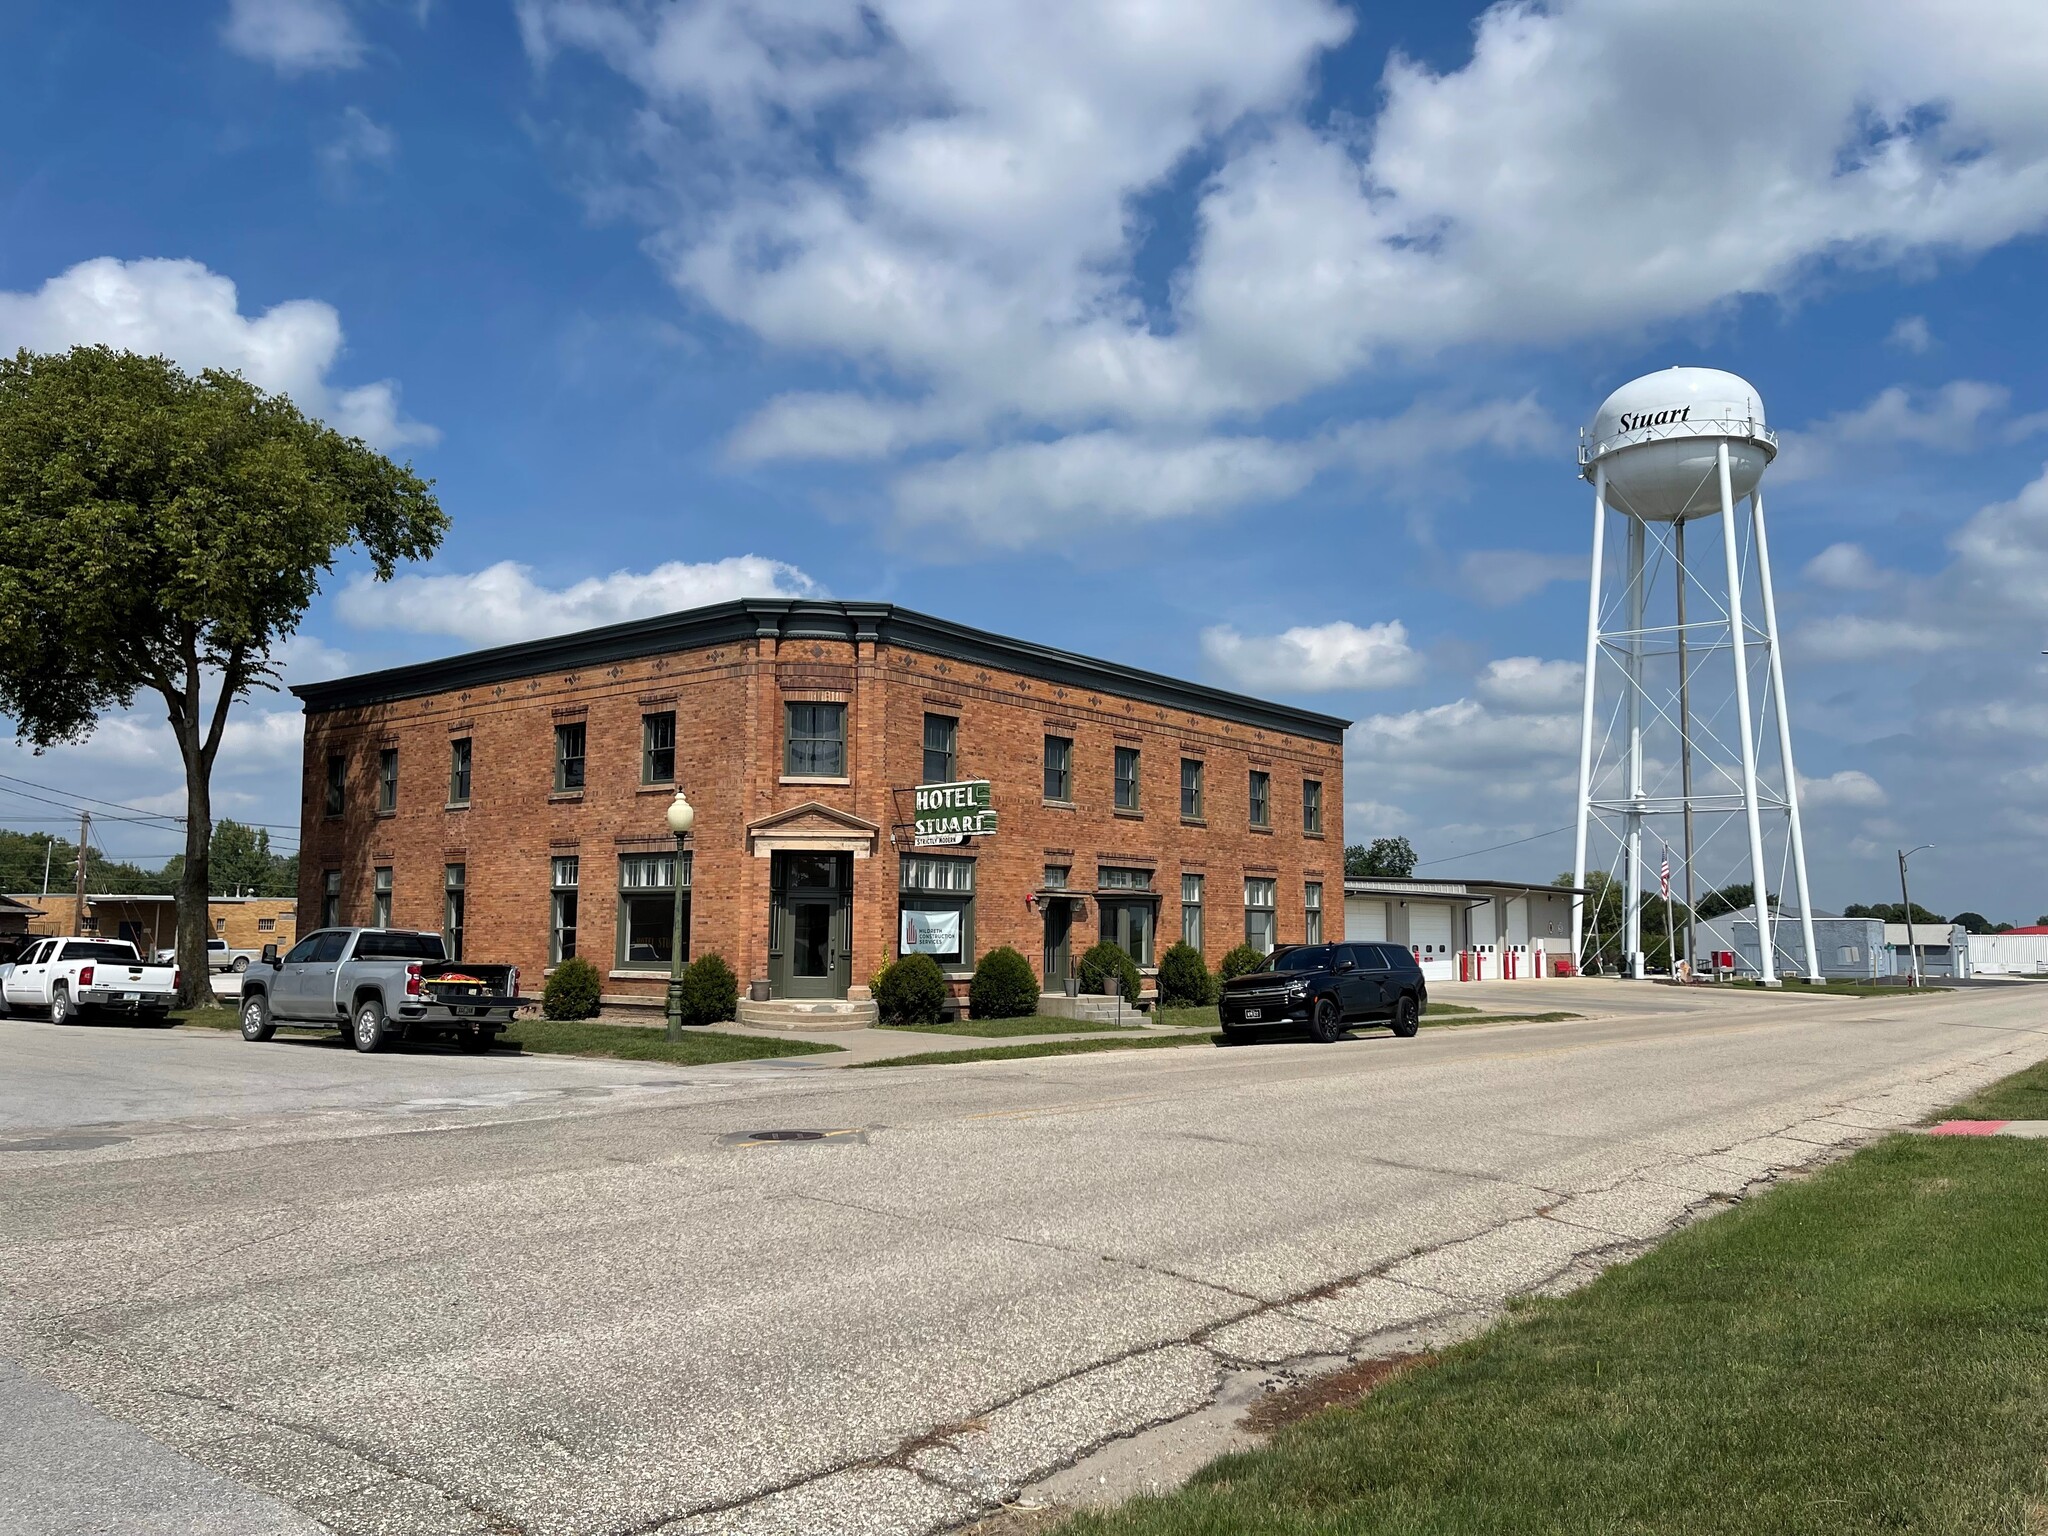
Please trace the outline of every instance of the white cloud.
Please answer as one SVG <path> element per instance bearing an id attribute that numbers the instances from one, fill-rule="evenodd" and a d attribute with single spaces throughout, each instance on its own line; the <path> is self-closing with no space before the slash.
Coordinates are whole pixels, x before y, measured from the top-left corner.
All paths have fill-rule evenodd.
<path id="1" fill-rule="evenodd" d="M 1949 541 L 1957 559 L 1940 580 L 1947 610 L 1961 618 L 1982 621 L 2016 617 L 2033 621 L 2048 616 L 2048 465 L 2010 501 L 1989 505 L 1974 514 Z"/>
<path id="2" fill-rule="evenodd" d="M 1839 615 L 1810 621 L 1790 636 L 1791 647 L 1800 659 L 1815 662 L 1857 662 L 1897 656 L 1929 656 L 1956 649 L 1965 643 L 1964 637 L 1945 627 L 1903 619 L 1873 618 L 1856 615 Z"/>
<path id="3" fill-rule="evenodd" d="M 336 134 L 319 149 L 320 162 L 332 181 L 344 182 L 356 167 L 388 167 L 396 157 L 398 142 L 395 130 L 377 122 L 359 107 L 351 105 L 345 108 Z"/>
<path id="4" fill-rule="evenodd" d="M 1421 657 L 1408 645 L 1407 630 L 1399 621 L 1384 621 L 1361 627 L 1345 620 L 1318 626 L 1299 626 L 1271 636 L 1246 636 L 1229 626 L 1208 627 L 1201 634 L 1202 651 L 1209 662 L 1239 687 L 1289 693 L 1389 687 L 1413 681 L 1421 671 Z"/>
<path id="5" fill-rule="evenodd" d="M 1112 430 L 1064 437 L 1050 442 L 1018 443 L 921 465 L 898 476 L 892 487 L 900 521 L 911 528 L 937 528 L 956 534 L 962 542 L 1012 549 L 1066 537 L 1077 530 L 1139 525 L 1188 516 L 1212 515 L 1249 502 L 1279 500 L 1304 488 L 1317 472 L 1317 457 L 1310 449 L 1262 438 L 1213 438 L 1182 442 L 1155 442 Z M 928 554 L 943 547 L 926 542 Z"/>
<path id="6" fill-rule="evenodd" d="M 644 572 L 622 570 L 552 589 L 536 580 L 532 567 L 507 560 L 470 574 L 405 574 L 383 583 L 359 575 L 340 593 L 336 607 L 343 620 L 356 627 L 451 635 L 479 645 L 503 644 L 749 597 L 818 596 L 818 586 L 795 566 L 746 554 L 704 563 L 669 562 Z"/>
<path id="7" fill-rule="evenodd" d="M 1894 326 L 1887 337 L 1888 345 L 1917 355 L 1924 354 L 1932 347 L 1933 339 L 1928 323 L 1922 315 L 1903 316 Z"/>
<path id="8" fill-rule="evenodd" d="M 1839 542 L 1829 546 L 1807 563 L 1803 573 L 1808 580 L 1819 586 L 1840 591 L 1874 591 L 1887 583 L 1888 576 L 1858 543 Z"/>
<path id="9" fill-rule="evenodd" d="M 1559 581 L 1587 581 L 1591 570 L 1588 557 L 1555 555 L 1516 549 L 1469 550 L 1458 562 L 1458 577 L 1463 590 L 1488 607 L 1510 606 Z"/>
<path id="10" fill-rule="evenodd" d="M 1771 473 L 1776 481 L 1803 480 L 1854 471 L 1859 459 L 1886 463 L 1895 449 L 1958 453 L 1974 450 L 2003 419 L 2005 430 L 1997 435 L 2010 438 L 2015 424 L 2007 418 L 2012 394 L 2005 386 L 1972 380 L 1956 380 L 1929 392 L 1916 393 L 1898 385 L 1885 389 L 1863 407 L 1835 414 L 1802 430 L 1781 434 L 1781 454 Z"/>
<path id="11" fill-rule="evenodd" d="M 1463 697 L 1450 703 L 1403 713 L 1371 716 L 1356 723 L 1347 737 L 1347 776 L 1355 759 L 1369 779 L 1377 769 L 1420 770 L 1428 777 L 1513 771 L 1527 778 L 1540 778 L 1559 760 L 1577 757 L 1579 726 L 1577 713 L 1526 714 L 1497 711 L 1476 700 Z"/>
<path id="12" fill-rule="evenodd" d="M 1401 807 L 1370 800 L 1346 801 L 1345 811 L 1347 842 L 1369 842 L 1371 838 L 1396 832 L 1412 824 L 1413 818 Z"/>
<path id="13" fill-rule="evenodd" d="M 1800 777 L 1800 802 L 1803 809 L 1817 809 L 1837 806 L 1858 809 L 1878 807 L 1887 803 L 1887 797 L 1881 786 L 1867 774 L 1858 770 L 1842 770 L 1824 778 Z"/>
<path id="14" fill-rule="evenodd" d="M 1484 702 L 1511 712 L 1545 714 L 1577 708 L 1583 703 L 1584 664 L 1578 662 L 1523 656 L 1497 659 L 1488 663 L 1475 682 L 1475 691 Z"/>
<path id="15" fill-rule="evenodd" d="M 228 47 L 246 57 L 269 64 L 283 74 L 351 68 L 362 63 L 365 46 L 349 14 L 339 0 L 231 0 L 222 35 Z"/>
<path id="16" fill-rule="evenodd" d="M 397 385 L 388 380 L 347 390 L 329 379 L 344 344 L 339 315 L 331 305 L 307 298 L 282 302 L 255 316 L 242 315 L 235 283 L 195 261 L 146 259 L 129 262 L 103 257 L 76 264 L 32 293 L 0 292 L 0 350 L 56 351 L 83 344 L 101 344 L 142 353 L 166 355 L 190 372 L 210 367 L 235 370 L 267 391 L 287 393 L 304 410 L 383 449 L 438 441 L 438 429 L 399 416 Z"/>

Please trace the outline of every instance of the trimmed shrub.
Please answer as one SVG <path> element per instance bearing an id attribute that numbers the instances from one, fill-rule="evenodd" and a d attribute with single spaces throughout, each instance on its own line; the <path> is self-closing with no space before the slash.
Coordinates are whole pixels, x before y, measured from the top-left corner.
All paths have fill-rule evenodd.
<path id="1" fill-rule="evenodd" d="M 1220 980 L 1227 981 L 1242 975 L 1267 969 L 1268 956 L 1249 943 L 1234 947 L 1224 958 L 1219 968 Z"/>
<path id="2" fill-rule="evenodd" d="M 600 993 L 600 976 L 594 965 L 586 959 L 574 957 L 561 962 L 547 979 L 542 996 L 542 1012 L 549 1020 L 570 1021 L 589 1019 L 597 1013 Z"/>
<path id="3" fill-rule="evenodd" d="M 692 960 L 685 966 L 681 980 L 682 1019 L 685 1024 L 704 1025 L 736 1020 L 739 987 L 736 975 L 720 954 L 712 950 Z"/>
<path id="4" fill-rule="evenodd" d="M 980 959 L 970 985 L 969 1001 L 975 1019 L 1004 1019 L 1030 1016 L 1036 1012 L 1040 991 L 1037 977 L 1026 958 L 1012 947 L 1002 946 L 990 951 Z"/>
<path id="5" fill-rule="evenodd" d="M 948 994 L 946 980 L 937 962 L 929 955 L 914 953 L 902 957 L 884 968 L 878 975 L 875 991 L 875 998 L 882 1021 L 891 1024 L 925 1024 L 939 1022 Z"/>
<path id="6" fill-rule="evenodd" d="M 1175 943 L 1161 957 L 1158 973 L 1159 1000 L 1162 1007 L 1191 1007 L 1204 1006 L 1213 1001 L 1211 978 L 1201 953 L 1187 943 Z"/>
<path id="7" fill-rule="evenodd" d="M 1114 942 L 1102 941 L 1090 948 L 1081 958 L 1078 969 L 1082 990 L 1091 994 L 1108 995 L 1108 978 L 1116 974 L 1122 977 L 1122 996 L 1135 1005 L 1142 987 L 1142 978 L 1138 967 L 1128 954 Z"/>

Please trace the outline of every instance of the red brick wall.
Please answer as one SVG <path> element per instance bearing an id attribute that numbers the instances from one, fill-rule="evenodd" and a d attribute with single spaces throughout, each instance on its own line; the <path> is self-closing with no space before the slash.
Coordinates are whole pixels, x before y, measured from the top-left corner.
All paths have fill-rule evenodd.
<path id="1" fill-rule="evenodd" d="M 875 858 L 855 860 L 853 984 L 860 985 L 895 953 L 898 859 L 889 832 L 910 807 L 890 791 L 920 782 L 926 710 L 957 716 L 959 776 L 990 779 L 1001 831 L 976 845 L 976 949 L 1012 944 L 1039 968 L 1042 920 L 1025 905 L 1048 863 L 1070 864 L 1074 888 L 1092 893 L 1099 863 L 1152 867 L 1159 897 L 1159 950 L 1179 939 L 1181 872 L 1206 875 L 1205 951 L 1212 967 L 1243 937 L 1242 882 L 1247 873 L 1277 880 L 1279 941 L 1301 941 L 1304 880 L 1324 883 L 1324 937 L 1342 937 L 1342 746 L 879 644 L 762 638 L 372 707 L 308 715 L 299 931 L 318 923 L 323 870 L 341 869 L 344 922 L 368 921 L 374 867 L 394 869 L 393 923 L 436 930 L 443 925 L 443 866 L 466 864 L 468 954 L 521 966 L 528 989 L 537 991 L 548 951 L 550 858 L 573 853 L 581 859 L 580 953 L 608 972 L 615 945 L 618 854 L 665 849 L 669 789 L 640 786 L 642 712 L 676 709 L 678 773 L 695 808 L 691 953 L 719 950 L 744 980 L 766 974 L 769 859 L 748 856 L 746 825 L 814 800 L 882 826 Z M 847 702 L 849 784 L 791 784 L 781 777 L 783 702 L 808 698 Z M 586 785 L 580 796 L 553 795 L 554 725 L 578 717 L 587 725 Z M 1073 809 L 1042 801 L 1042 741 L 1048 732 L 1073 737 Z M 1121 742 L 1141 749 L 1141 809 L 1135 817 L 1113 810 L 1113 748 Z M 1178 813 L 1181 756 L 1204 759 L 1206 826 L 1184 825 Z M 465 734 L 473 741 L 471 802 L 467 810 L 447 808 L 449 741 Z M 401 754 L 397 812 L 375 814 L 378 751 L 391 745 Z M 324 817 L 325 761 L 331 749 L 350 763 L 346 814 Z M 1256 765 L 1272 773 L 1272 830 L 1248 825 L 1248 771 Z M 1323 782 L 1324 835 L 1302 834 L 1303 778 Z M 611 993 L 659 992 L 660 978 L 608 980 Z M 1075 930 L 1075 957 L 1093 939 L 1096 907 Z"/>

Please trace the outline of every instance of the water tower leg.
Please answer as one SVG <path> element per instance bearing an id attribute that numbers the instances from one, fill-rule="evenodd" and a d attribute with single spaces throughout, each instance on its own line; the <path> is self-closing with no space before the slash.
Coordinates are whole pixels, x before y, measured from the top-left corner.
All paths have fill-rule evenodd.
<path id="1" fill-rule="evenodd" d="M 1763 851 L 1756 769 L 1755 728 L 1751 710 L 1744 627 L 1743 588 L 1738 555 L 1734 504 L 1728 450 L 1725 440 L 1718 447 L 1718 468 L 1729 615 L 1742 760 L 1744 801 L 1752 866 L 1761 983 L 1769 988 L 1777 985 L 1774 946 L 1769 922 L 1767 872 Z"/>
<path id="2" fill-rule="evenodd" d="M 1696 973 L 1698 967 L 1695 926 L 1693 781 L 1689 699 L 1688 608 L 1685 520 L 1680 519 L 1674 527 L 1674 558 L 1676 581 L 1678 700 L 1681 759 L 1681 795 L 1683 803 L 1683 901 L 1687 911 L 1685 957 Z"/>
<path id="3" fill-rule="evenodd" d="M 1573 878 L 1574 890 L 1583 892 L 1586 882 L 1586 862 L 1590 808 L 1597 669 L 1600 635 L 1599 629 L 1606 507 L 1604 467 L 1595 467 L 1595 499 L 1581 731 L 1578 800 Z M 1584 974 L 1585 899 L 1582 893 L 1573 895 L 1571 913 L 1571 944 L 1574 974 Z"/>
<path id="4" fill-rule="evenodd" d="M 1763 606 L 1770 651 L 1769 661 L 1783 778 L 1786 788 L 1789 835 L 1808 981 L 1816 983 L 1824 982 L 1813 923 L 1799 804 L 1799 796 L 1789 724 L 1789 706 L 1784 683 L 1774 591 L 1760 488 L 1750 496 Z"/>
<path id="5" fill-rule="evenodd" d="M 1646 526 L 1641 518 L 1629 517 L 1627 557 L 1629 646 L 1626 710 L 1628 738 L 1627 785 L 1631 808 L 1626 816 L 1626 901 L 1624 931 L 1625 962 L 1633 979 L 1644 977 L 1641 911 L 1643 888 L 1642 842 L 1643 824 L 1642 668 Z"/>

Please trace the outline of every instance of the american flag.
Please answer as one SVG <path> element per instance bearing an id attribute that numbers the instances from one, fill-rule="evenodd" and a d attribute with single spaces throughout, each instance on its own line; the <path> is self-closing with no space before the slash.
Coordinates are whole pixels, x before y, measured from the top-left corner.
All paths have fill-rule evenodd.
<path id="1" fill-rule="evenodd" d="M 1660 888 L 1662 898 L 1667 901 L 1670 899 L 1670 864 L 1668 850 L 1668 844 L 1663 849 L 1662 860 L 1660 870 Z"/>

